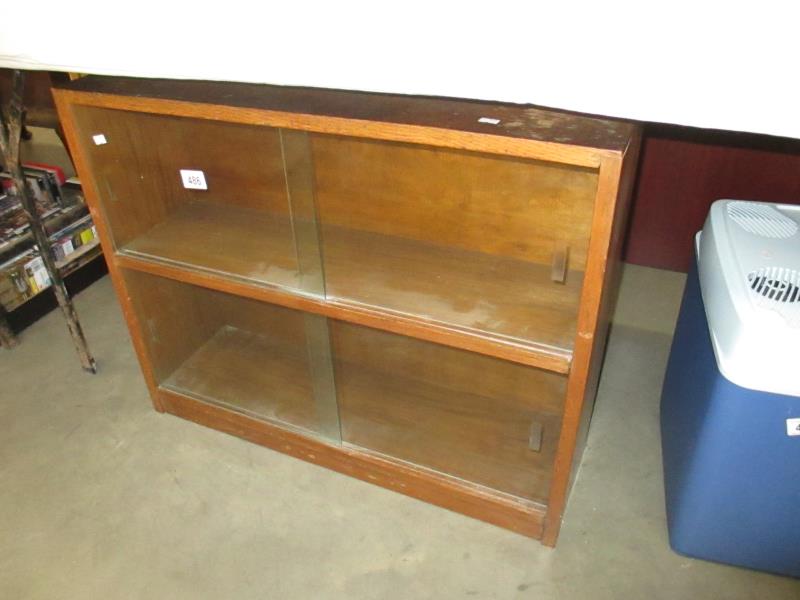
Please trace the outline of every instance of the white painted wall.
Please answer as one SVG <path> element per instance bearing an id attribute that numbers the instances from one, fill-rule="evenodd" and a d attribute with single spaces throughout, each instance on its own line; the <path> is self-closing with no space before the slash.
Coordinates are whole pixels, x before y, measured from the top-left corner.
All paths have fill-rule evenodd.
<path id="1" fill-rule="evenodd" d="M 244 81 L 521 102 L 633 119 L 772 134 L 800 138 L 800 21 L 796 2 L 684 2 L 579 2 L 571 0 L 544 2 L 443 2 L 411 0 L 393 3 L 295 0 L 275 3 L 234 0 L 213 3 L 140 0 L 134 3 L 37 0 L 35 14 L 22 16 L 14 28 L 6 19 L 0 31 L 0 66 L 140 76 Z"/>

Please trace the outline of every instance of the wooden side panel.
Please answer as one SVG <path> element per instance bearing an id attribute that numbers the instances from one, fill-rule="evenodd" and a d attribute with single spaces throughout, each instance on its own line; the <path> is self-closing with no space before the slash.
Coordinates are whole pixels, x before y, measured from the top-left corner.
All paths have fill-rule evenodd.
<path id="1" fill-rule="evenodd" d="M 605 160 L 600 169 L 600 177 L 587 268 L 581 302 L 573 362 L 568 385 L 564 417 L 542 540 L 545 545 L 555 545 L 574 474 L 580 461 L 583 444 L 593 406 L 607 333 L 607 321 L 613 297 L 607 297 L 614 282 L 633 177 L 637 162 L 640 138 L 636 135 L 626 154 Z"/>
<path id="2" fill-rule="evenodd" d="M 592 352 L 592 359 L 587 378 L 584 402 L 576 436 L 576 448 L 573 454 L 573 459 L 568 490 L 572 487 L 581 461 L 587 438 L 589 426 L 594 408 L 612 318 L 617 300 L 622 272 L 622 252 L 632 201 L 633 189 L 639 162 L 640 138 L 637 134 L 632 140 L 631 144 L 624 157 L 618 187 L 616 215 L 607 254 L 607 267 L 598 315 L 597 327 Z"/>
<path id="3" fill-rule="evenodd" d="M 82 181 L 82 188 L 94 223 L 98 233 L 110 276 L 120 303 L 154 408 L 160 412 L 164 411 L 157 393 L 157 383 L 142 335 L 142 329 L 139 323 L 126 285 L 114 257 L 114 246 L 110 224 L 101 208 L 99 185 L 90 166 L 88 156 L 80 139 L 80 133 L 75 129 L 74 107 L 60 94 L 54 90 L 54 98 L 69 149 L 77 171 Z"/>
<path id="4" fill-rule="evenodd" d="M 168 412 L 195 422 L 236 436 L 318 465 L 343 473 L 386 488 L 534 538 L 539 538 L 542 532 L 543 508 L 539 505 L 498 495 L 453 478 L 346 447 L 335 447 L 254 419 L 174 393 L 162 390 L 159 397 Z"/>

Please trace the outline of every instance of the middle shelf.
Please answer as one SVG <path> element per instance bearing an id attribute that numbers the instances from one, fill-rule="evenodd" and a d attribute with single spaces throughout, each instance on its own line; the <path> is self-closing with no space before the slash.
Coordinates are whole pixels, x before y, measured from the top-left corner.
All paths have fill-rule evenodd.
<path id="1" fill-rule="evenodd" d="M 520 344 L 533 343 L 568 351 L 572 349 L 581 285 L 580 273 L 571 273 L 563 284 L 552 283 L 550 266 L 427 242 L 333 225 L 321 226 L 321 247 L 304 248 L 302 252 L 320 254 L 316 262 L 301 270 L 290 216 L 196 200 L 171 212 L 165 220 L 117 250 L 122 255 L 178 266 L 252 284 L 314 294 L 327 299 L 420 318 Z M 305 222 L 298 227 L 309 229 L 315 225 Z"/>

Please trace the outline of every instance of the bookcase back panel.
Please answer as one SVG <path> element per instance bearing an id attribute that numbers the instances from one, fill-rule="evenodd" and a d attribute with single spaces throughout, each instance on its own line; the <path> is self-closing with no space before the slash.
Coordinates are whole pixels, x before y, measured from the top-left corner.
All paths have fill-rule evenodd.
<path id="1" fill-rule="evenodd" d="M 498 155 L 485 154 L 429 146 L 325 135 L 313 135 L 313 152 L 321 222 L 326 226 L 335 226 L 408 239 L 550 266 L 555 250 L 561 246 L 569 247 L 569 268 L 582 272 L 585 264 L 597 184 L 597 171 L 587 168 Z"/>
<path id="2" fill-rule="evenodd" d="M 330 324 L 343 442 L 375 451 L 523 498 L 546 502 L 563 409 L 566 377 L 537 369 L 397 335 L 335 321 Z"/>
<path id="3" fill-rule="evenodd" d="M 125 279 L 133 301 L 147 350 L 158 384 L 165 388 L 280 424 L 299 428 L 334 441 L 339 441 L 339 428 L 326 321 L 323 317 L 137 272 L 125 270 Z"/>

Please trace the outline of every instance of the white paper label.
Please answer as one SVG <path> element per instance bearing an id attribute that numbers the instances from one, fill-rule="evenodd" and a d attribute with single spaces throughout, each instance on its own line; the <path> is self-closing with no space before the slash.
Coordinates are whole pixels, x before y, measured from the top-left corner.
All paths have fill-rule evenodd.
<path id="1" fill-rule="evenodd" d="M 106 137 L 102 134 L 97 134 L 92 136 L 93 142 L 97 145 L 103 145 L 107 143 L 107 141 Z"/>
<path id="2" fill-rule="evenodd" d="M 184 188 L 189 189 L 193 189 L 206 190 L 207 188 L 206 180 L 203 171 L 197 170 L 191 170 L 181 169 L 180 173 Z"/>
<path id="3" fill-rule="evenodd" d="M 789 418 L 791 419 L 786 419 L 787 433 L 788 436 L 800 436 L 800 418 Z"/>
<path id="4" fill-rule="evenodd" d="M 74 248 L 73 244 L 71 240 L 67 240 L 62 243 L 62 247 L 65 257 L 71 254 L 74 250 Z"/>
<path id="5" fill-rule="evenodd" d="M 500 124 L 501 120 L 499 119 L 486 117 L 482 117 L 478 119 L 478 122 L 481 123 L 487 124 L 496 125 Z"/>

